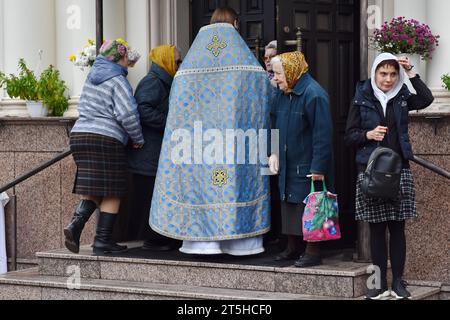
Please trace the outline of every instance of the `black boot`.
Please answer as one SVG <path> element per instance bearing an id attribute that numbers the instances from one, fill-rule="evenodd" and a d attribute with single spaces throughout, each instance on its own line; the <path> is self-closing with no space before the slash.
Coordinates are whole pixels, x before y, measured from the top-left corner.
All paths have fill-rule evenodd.
<path id="1" fill-rule="evenodd" d="M 161 252 L 169 252 L 180 248 L 182 246 L 178 243 L 179 242 L 174 240 L 166 238 L 162 238 L 164 239 L 146 239 L 143 245 L 142 250 L 146 251 Z"/>
<path id="2" fill-rule="evenodd" d="M 320 255 L 315 255 L 305 254 L 300 257 L 300 259 L 295 263 L 295 267 L 300 268 L 306 268 L 318 266 L 322 264 L 322 260 Z"/>
<path id="3" fill-rule="evenodd" d="M 75 212 L 71 223 L 64 229 L 65 241 L 65 245 L 68 250 L 74 253 L 78 254 L 80 249 L 80 237 L 85 225 L 93 213 L 97 209 L 97 205 L 94 201 L 86 200 L 82 200 L 78 206 Z"/>
<path id="4" fill-rule="evenodd" d="M 100 212 L 99 218 L 97 226 L 96 234 L 93 246 L 93 251 L 95 255 L 99 255 L 125 252 L 129 248 L 117 244 L 112 241 L 113 228 L 118 214 L 112 214 Z"/>
<path id="5" fill-rule="evenodd" d="M 279 262 L 284 261 L 296 260 L 303 252 L 304 254 L 305 247 L 304 242 L 303 242 L 301 237 L 299 236 L 288 235 L 287 239 L 288 241 L 287 249 L 277 256 L 276 256 L 274 260 Z"/>
<path id="6" fill-rule="evenodd" d="M 321 254 L 320 247 L 320 243 L 308 243 L 306 246 L 305 254 L 301 256 L 299 260 L 295 263 L 295 266 L 299 268 L 307 268 L 317 266 L 322 264 Z"/>

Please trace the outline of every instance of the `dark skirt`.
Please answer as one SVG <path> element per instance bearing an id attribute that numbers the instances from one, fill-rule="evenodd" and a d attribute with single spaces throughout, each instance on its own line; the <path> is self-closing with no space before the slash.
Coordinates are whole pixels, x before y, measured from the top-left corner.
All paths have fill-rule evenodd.
<path id="1" fill-rule="evenodd" d="M 295 204 L 289 203 L 283 200 L 281 203 L 282 228 L 282 234 L 286 235 L 299 236 L 303 236 L 302 227 L 302 219 L 305 207 L 305 204 Z"/>
<path id="2" fill-rule="evenodd" d="M 392 221 L 404 221 L 408 219 L 412 219 L 417 218 L 417 212 L 415 198 L 415 187 L 412 173 L 410 169 L 403 169 L 401 176 L 401 193 L 398 201 L 389 201 L 367 197 L 361 192 L 361 185 L 364 178 L 364 173 L 358 174 L 356 197 L 356 220 L 372 223 L 380 223 Z"/>
<path id="3" fill-rule="evenodd" d="M 73 193 L 86 196 L 105 197 L 122 197 L 126 195 L 127 189 L 127 162 L 125 148 L 118 140 L 105 136 L 87 133 L 72 133 L 70 139 L 70 146 L 74 160 L 77 166 L 77 170 Z"/>

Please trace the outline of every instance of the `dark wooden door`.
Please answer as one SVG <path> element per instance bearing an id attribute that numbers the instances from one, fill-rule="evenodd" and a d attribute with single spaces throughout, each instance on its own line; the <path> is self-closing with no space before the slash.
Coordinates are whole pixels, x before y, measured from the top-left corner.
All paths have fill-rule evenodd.
<path id="1" fill-rule="evenodd" d="M 286 40 L 296 40 L 296 28 L 300 27 L 303 34 L 303 50 L 310 66 L 310 71 L 313 76 L 326 90 L 330 96 L 334 125 L 334 138 L 336 173 L 336 180 L 335 184 L 339 198 L 340 211 L 343 239 L 339 245 L 352 246 L 356 240 L 356 224 L 354 220 L 355 174 L 355 164 L 354 155 L 344 145 L 343 139 L 349 108 L 359 76 L 359 0 L 279 0 L 277 3 L 279 20 L 277 30 L 278 40 L 282 51 L 291 51 L 297 48 L 286 45 Z"/>
<path id="2" fill-rule="evenodd" d="M 296 28 L 300 27 L 303 34 L 303 50 L 310 66 L 310 72 L 326 90 L 330 96 L 334 125 L 334 142 L 336 181 L 335 185 L 339 196 L 340 213 L 343 236 L 342 241 L 332 243 L 330 247 L 353 247 L 356 240 L 357 232 L 354 216 L 355 182 L 356 178 L 354 154 L 344 146 L 343 140 L 350 102 L 354 94 L 355 86 L 359 78 L 359 0 L 242 0 L 192 0 L 192 41 L 201 27 L 208 24 L 212 14 L 217 7 L 227 5 L 233 7 L 240 15 L 241 33 L 251 48 L 255 50 L 255 41 L 258 36 L 263 39 L 262 46 L 277 38 L 281 52 L 296 50 L 296 46 L 287 46 L 284 42 L 296 39 Z"/>
<path id="3" fill-rule="evenodd" d="M 212 15 L 216 8 L 226 6 L 233 8 L 239 14 L 240 28 L 240 32 L 242 36 L 246 41 L 249 47 L 255 52 L 256 50 L 256 40 L 260 38 L 260 56 L 264 54 L 264 46 L 275 39 L 276 30 L 274 17 L 275 7 L 275 0 L 191 0 L 192 20 L 192 30 L 191 43 L 194 39 L 201 27 L 209 24 Z"/>

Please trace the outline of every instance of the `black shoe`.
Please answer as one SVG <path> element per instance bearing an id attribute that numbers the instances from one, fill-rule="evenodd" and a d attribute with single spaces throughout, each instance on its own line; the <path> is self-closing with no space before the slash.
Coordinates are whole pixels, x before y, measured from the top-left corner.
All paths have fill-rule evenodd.
<path id="1" fill-rule="evenodd" d="M 286 250 L 274 258 L 274 261 L 280 262 L 283 261 L 289 261 L 296 260 L 298 257 L 300 253 L 298 252 L 287 250 Z"/>
<path id="2" fill-rule="evenodd" d="M 382 300 L 387 298 L 390 297 L 391 294 L 386 285 L 384 288 L 380 289 L 369 289 L 365 297 L 366 300 Z"/>
<path id="3" fill-rule="evenodd" d="M 275 238 L 268 238 L 264 239 L 264 245 L 265 247 L 270 246 L 275 246 L 279 245 L 281 241 L 279 240 L 281 239 L 277 238 L 273 237 Z"/>
<path id="4" fill-rule="evenodd" d="M 392 285 L 391 296 L 398 300 L 402 300 L 411 299 L 411 295 L 409 291 L 406 289 L 408 285 L 409 284 L 405 281 L 401 279 L 398 279 L 394 280 Z"/>
<path id="5" fill-rule="evenodd" d="M 80 250 L 80 238 L 83 230 L 86 224 L 93 213 L 98 208 L 95 202 L 88 200 L 82 200 L 75 211 L 72 221 L 64 230 L 65 240 L 65 245 L 68 250 L 74 253 L 78 254 Z"/>
<path id="6" fill-rule="evenodd" d="M 118 253 L 126 252 L 128 248 L 124 246 L 119 245 L 112 241 L 112 236 L 113 228 L 118 214 L 110 214 L 101 212 L 99 216 L 97 227 L 96 234 L 93 246 L 93 251 L 95 255 L 111 254 Z"/>
<path id="7" fill-rule="evenodd" d="M 175 243 L 170 240 L 166 240 L 160 239 L 162 240 L 146 240 L 143 245 L 142 250 L 146 251 L 161 252 L 167 252 L 175 250 L 177 246 Z"/>
<path id="8" fill-rule="evenodd" d="M 307 268 L 321 265 L 322 264 L 322 260 L 320 255 L 316 255 L 304 254 L 305 255 L 301 256 L 299 260 L 295 263 L 295 267 L 302 268 Z"/>

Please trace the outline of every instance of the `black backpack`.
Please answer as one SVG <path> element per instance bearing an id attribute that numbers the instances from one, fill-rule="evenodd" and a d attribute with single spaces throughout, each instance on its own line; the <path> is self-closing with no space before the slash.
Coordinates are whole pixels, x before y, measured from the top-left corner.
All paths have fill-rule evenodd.
<path id="1" fill-rule="evenodd" d="M 364 179 L 361 186 L 361 190 L 366 196 L 374 198 L 393 200 L 398 199 L 400 191 L 401 172 L 403 167 L 402 159 L 396 152 L 388 148 L 378 147 L 372 154 L 369 160 L 367 168 L 364 174 Z"/>

